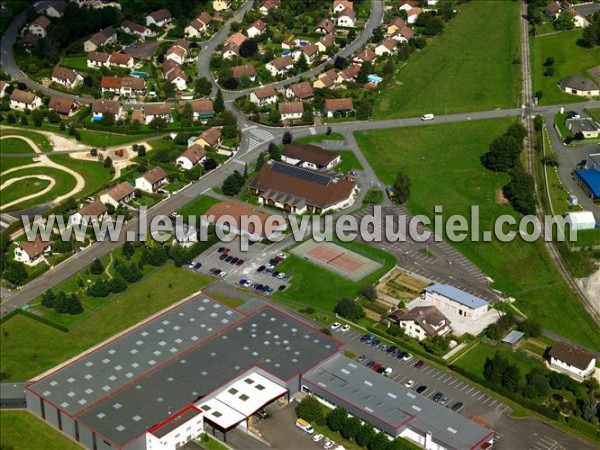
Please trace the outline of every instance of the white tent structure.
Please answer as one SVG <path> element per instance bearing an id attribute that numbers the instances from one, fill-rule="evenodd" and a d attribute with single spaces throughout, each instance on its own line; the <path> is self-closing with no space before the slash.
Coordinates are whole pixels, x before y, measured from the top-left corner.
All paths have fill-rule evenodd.
<path id="1" fill-rule="evenodd" d="M 589 211 L 581 211 L 579 212 L 570 212 L 566 213 L 565 218 L 566 222 L 572 229 L 577 230 L 581 230 L 592 229 L 596 227 L 596 221 L 593 213 Z"/>

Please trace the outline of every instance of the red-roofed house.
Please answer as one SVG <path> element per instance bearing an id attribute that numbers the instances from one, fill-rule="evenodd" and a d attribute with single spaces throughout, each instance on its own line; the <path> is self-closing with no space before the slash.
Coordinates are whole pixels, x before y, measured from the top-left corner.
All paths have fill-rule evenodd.
<path id="1" fill-rule="evenodd" d="M 253 91 L 250 95 L 250 101 L 260 106 L 265 106 L 271 104 L 277 103 L 277 95 L 275 89 L 271 86 L 266 86 L 257 89 Z"/>
<path id="2" fill-rule="evenodd" d="M 212 18 L 207 12 L 203 12 L 193 20 L 184 30 L 184 34 L 188 37 L 199 37 L 202 35 L 207 33 L 209 24 L 212 20 Z"/>
<path id="3" fill-rule="evenodd" d="M 249 38 L 253 38 L 257 36 L 262 35 L 266 30 L 266 23 L 259 19 L 252 23 L 246 30 L 246 34 L 247 34 Z"/>
<path id="4" fill-rule="evenodd" d="M 381 56 L 394 53 L 398 44 L 398 42 L 390 38 L 386 38 L 380 43 L 379 43 L 375 49 L 375 54 L 379 56 Z"/>
<path id="5" fill-rule="evenodd" d="M 131 200 L 134 196 L 135 189 L 127 182 L 123 182 L 109 189 L 100 195 L 100 200 L 105 204 L 111 204 L 116 208 L 122 203 Z"/>
<path id="6" fill-rule="evenodd" d="M 156 25 L 160 27 L 166 27 L 172 22 L 173 18 L 169 10 L 165 9 L 162 9 L 155 11 L 146 16 L 146 26 Z"/>
<path id="7" fill-rule="evenodd" d="M 304 112 L 304 104 L 299 101 L 294 102 L 285 102 L 279 103 L 278 108 L 279 112 L 281 115 L 281 120 L 284 121 L 301 119 Z"/>
<path id="8" fill-rule="evenodd" d="M 272 76 L 284 75 L 293 68 L 293 61 L 292 57 L 288 56 L 282 56 L 266 64 L 265 68 L 270 72 Z"/>
<path id="9" fill-rule="evenodd" d="M 352 9 L 347 8 L 338 13 L 336 20 L 336 25 L 342 27 L 349 27 L 351 28 L 355 26 L 356 16 L 356 12 Z"/>
<path id="10" fill-rule="evenodd" d="M 353 112 L 353 103 L 352 98 L 342 98 L 340 99 L 326 99 L 325 102 L 325 108 L 324 108 L 328 118 L 334 117 L 334 113 L 339 113 L 343 114 Z"/>
<path id="11" fill-rule="evenodd" d="M 413 8 L 407 12 L 407 22 L 410 24 L 414 24 L 416 21 L 419 15 L 421 14 L 422 10 L 421 8 Z"/>
<path id="12" fill-rule="evenodd" d="M 41 38 L 45 38 L 51 25 L 51 21 L 47 17 L 43 16 L 39 16 L 30 24 L 29 29 L 30 33 Z"/>
<path id="13" fill-rule="evenodd" d="M 281 4 L 281 0 L 264 0 L 261 4 L 259 8 L 261 15 L 266 16 L 268 15 L 270 10 L 273 9 L 278 9 Z"/>
<path id="14" fill-rule="evenodd" d="M 159 188 L 163 185 L 167 183 L 167 175 L 165 171 L 160 167 L 156 167 L 151 169 L 146 172 L 140 177 L 135 180 L 135 187 L 145 192 L 152 193 L 157 192 Z"/>
<path id="15" fill-rule="evenodd" d="M 206 150 L 202 146 L 198 144 L 194 144 L 181 154 L 176 160 L 176 164 L 183 169 L 188 170 L 192 169 L 196 165 L 202 163 L 206 158 Z"/>
<path id="16" fill-rule="evenodd" d="M 33 241 L 25 241 L 15 248 L 14 253 L 15 260 L 30 265 L 34 265 L 44 260 L 44 255 L 51 251 L 51 241 L 43 241 L 39 235 L 37 235 Z"/>

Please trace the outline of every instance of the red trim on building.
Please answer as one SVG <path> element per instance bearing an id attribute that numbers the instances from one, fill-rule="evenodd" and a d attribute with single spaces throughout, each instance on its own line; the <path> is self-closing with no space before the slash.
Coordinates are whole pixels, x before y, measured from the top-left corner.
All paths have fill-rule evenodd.
<path id="1" fill-rule="evenodd" d="M 154 435 L 154 432 L 189 411 L 192 410 L 196 411 L 198 413 L 195 417 L 203 412 L 192 404 L 172 415 L 163 421 L 154 426 L 147 430 L 147 433 L 150 433 Z"/>

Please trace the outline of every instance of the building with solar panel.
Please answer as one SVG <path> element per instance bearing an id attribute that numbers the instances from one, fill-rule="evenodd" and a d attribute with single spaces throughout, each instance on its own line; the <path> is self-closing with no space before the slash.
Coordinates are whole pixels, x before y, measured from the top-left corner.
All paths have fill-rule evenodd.
<path id="1" fill-rule="evenodd" d="M 250 188 L 261 204 L 279 208 L 291 213 L 298 214 L 310 213 L 315 214 L 322 214 L 329 211 L 347 208 L 353 204 L 356 186 L 356 182 L 346 177 L 339 177 L 317 172 L 297 166 L 274 161 L 271 160 L 264 164 L 256 177 L 250 184 Z"/>
<path id="2" fill-rule="evenodd" d="M 494 433 L 423 397 L 343 356 L 343 344 L 304 321 L 255 298 L 235 310 L 199 292 L 176 306 L 62 366 L 27 386 L 26 393 L 28 410 L 90 450 L 126 449 L 169 450 L 178 448 L 193 440 L 204 430 L 221 435 L 226 440 L 228 431 L 238 428 L 249 428 L 252 416 L 274 402 L 288 403 L 291 396 L 303 390 L 311 392 L 328 405 L 339 405 L 393 437 L 403 436 L 418 442 L 435 442 L 438 449 L 479 449 L 478 442 Z M 398 398 L 386 395 L 388 391 Z"/>

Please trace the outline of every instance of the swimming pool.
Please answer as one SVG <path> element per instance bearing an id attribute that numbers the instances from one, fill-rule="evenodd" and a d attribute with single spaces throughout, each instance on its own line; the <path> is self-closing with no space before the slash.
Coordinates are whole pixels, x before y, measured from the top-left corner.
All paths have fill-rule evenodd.
<path id="1" fill-rule="evenodd" d="M 283 56 L 287 56 L 291 55 L 291 51 L 290 50 L 286 50 L 282 52 L 281 55 Z"/>
<path id="2" fill-rule="evenodd" d="M 298 43 L 299 46 L 303 47 L 309 44 L 309 42 L 308 41 L 300 40 Z"/>
<path id="3" fill-rule="evenodd" d="M 369 75 L 368 76 L 368 81 L 371 82 L 377 83 L 377 84 L 383 81 L 383 78 L 380 77 L 376 75 L 372 74 L 371 74 Z"/>
<path id="4" fill-rule="evenodd" d="M 141 78 L 146 78 L 150 75 L 146 72 L 138 71 L 134 71 L 130 73 L 131 76 Z"/>

